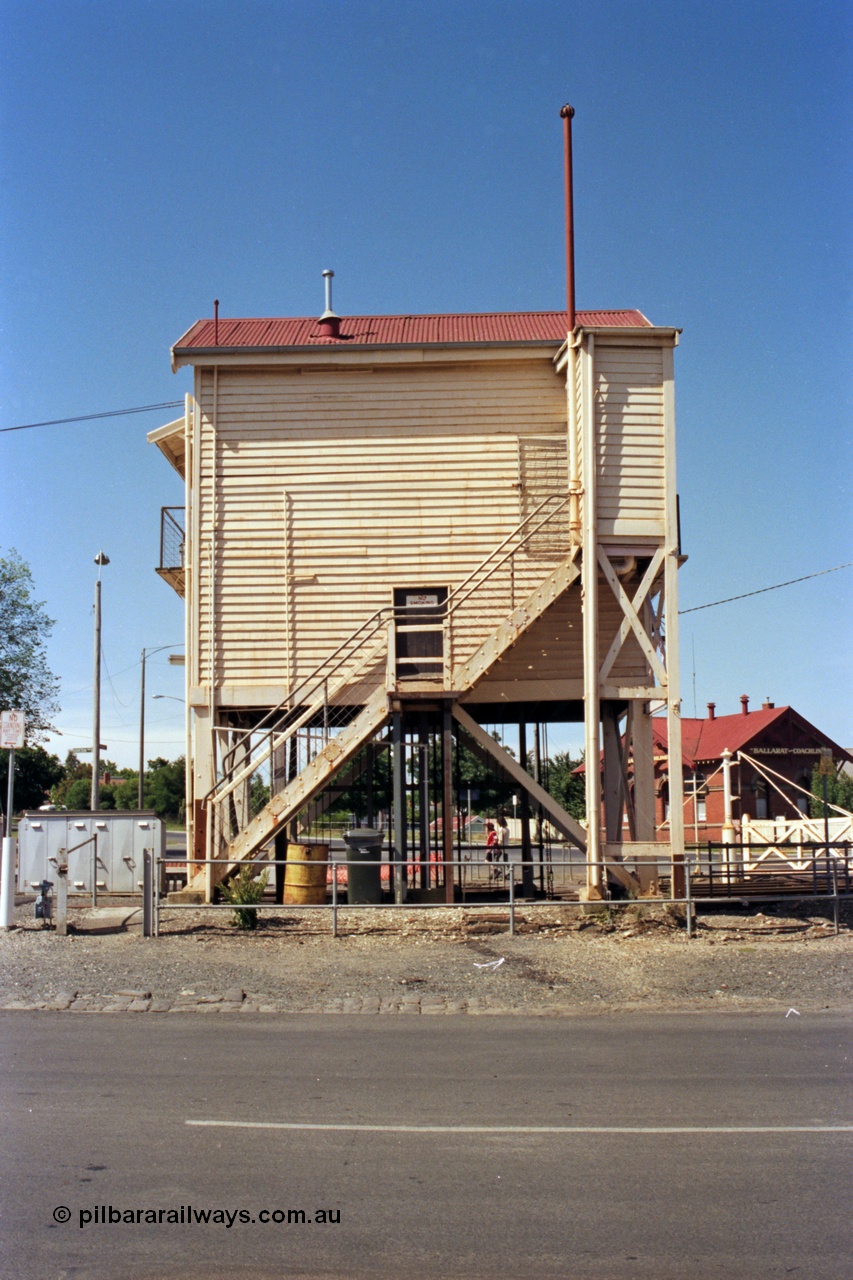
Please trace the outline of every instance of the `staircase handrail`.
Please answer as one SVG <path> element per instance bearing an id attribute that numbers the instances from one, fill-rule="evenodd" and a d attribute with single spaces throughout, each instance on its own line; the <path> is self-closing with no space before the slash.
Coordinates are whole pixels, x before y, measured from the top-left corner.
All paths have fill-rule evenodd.
<path id="1" fill-rule="evenodd" d="M 570 500 L 568 496 L 561 498 L 555 493 L 545 499 L 504 538 L 465 579 L 449 592 L 447 600 L 446 614 L 448 618 L 513 555 L 519 550 L 564 507 L 568 507 Z M 524 536 L 517 545 L 510 548 L 502 558 L 496 561 L 482 579 L 475 581 L 492 559 L 498 555 L 532 521 L 548 506 L 553 507 L 534 528 L 528 529 Z"/>
<path id="2" fill-rule="evenodd" d="M 374 639 L 378 631 L 386 627 L 393 610 L 389 605 L 378 610 L 357 628 L 298 685 L 289 697 L 272 709 L 254 726 L 244 732 L 228 751 L 225 760 L 232 759 L 241 746 L 261 731 L 269 740 L 269 748 L 253 756 L 237 774 L 233 774 L 233 764 L 224 770 L 224 774 L 204 796 L 201 803 L 206 806 L 211 800 L 221 801 L 273 754 L 276 746 L 276 735 L 285 740 L 301 728 L 352 679 L 352 672 L 341 678 L 330 690 L 329 682 L 353 654 L 346 652 L 358 641 L 364 645 Z M 299 706 L 305 703 L 304 710 L 292 719 Z M 367 658 L 362 653 L 362 663 Z"/>
<path id="3" fill-rule="evenodd" d="M 372 628 L 370 635 L 363 638 L 369 640 L 390 612 L 387 606 L 376 611 L 319 663 L 313 671 L 294 687 L 278 705 L 267 712 L 256 725 L 245 731 L 229 750 L 223 760 L 224 773 L 228 771 L 224 764 L 250 736 L 264 730 L 268 723 L 272 729 L 278 728 L 278 721 L 294 710 L 320 686 L 330 679 L 346 659 L 343 655 L 338 662 L 331 666 L 334 660 L 357 641 L 368 628 Z M 330 670 L 323 674 L 328 666 Z"/>

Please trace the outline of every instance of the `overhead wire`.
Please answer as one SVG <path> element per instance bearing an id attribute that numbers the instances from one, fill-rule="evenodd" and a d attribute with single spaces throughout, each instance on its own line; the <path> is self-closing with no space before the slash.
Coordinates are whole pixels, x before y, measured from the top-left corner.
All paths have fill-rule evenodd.
<path id="1" fill-rule="evenodd" d="M 129 707 L 134 703 L 138 701 L 139 692 L 141 689 L 141 670 L 139 684 L 130 698 L 125 703 L 119 696 L 114 683 L 109 668 L 103 644 L 101 646 L 101 657 L 108 682 L 112 692 L 114 701 L 117 706 L 125 709 Z M 119 716 L 122 724 L 126 723 L 123 718 Z M 141 669 L 141 662 L 139 664 Z"/>
<path id="2" fill-rule="evenodd" d="M 845 562 L 845 563 L 823 570 L 770 586 L 737 595 L 679 611 L 679 616 L 754 596 L 825 575 L 853 566 L 853 562 Z"/>
<path id="3" fill-rule="evenodd" d="M 70 697 L 80 693 L 92 693 L 93 685 L 91 682 L 86 685 L 74 689 L 62 691 L 63 697 Z M 132 663 L 114 673 L 113 676 L 117 677 L 138 667 L 141 667 L 141 657 Z M 169 665 L 163 661 L 152 663 L 150 657 L 147 661 L 149 665 Z M 180 648 L 183 642 L 179 642 L 178 644 L 170 646 L 163 646 L 163 648 Z"/>
<path id="4" fill-rule="evenodd" d="M 174 401 L 133 407 L 46 421 L 0 428 L 0 433 L 10 432 L 59 425 L 71 424 L 133 414 L 155 411 L 165 409 L 183 407 L 183 401 Z"/>

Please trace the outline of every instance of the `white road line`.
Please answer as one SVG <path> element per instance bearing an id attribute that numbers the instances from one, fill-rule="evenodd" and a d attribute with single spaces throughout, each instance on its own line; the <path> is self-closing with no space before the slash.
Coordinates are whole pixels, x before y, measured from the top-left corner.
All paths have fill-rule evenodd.
<path id="1" fill-rule="evenodd" d="M 465 1125 L 363 1124 L 329 1123 L 257 1122 L 230 1120 L 202 1120 L 185 1120 L 187 1126 L 295 1131 L 435 1134 L 592 1135 L 611 1135 L 732 1134 L 843 1133 L 853 1133 L 853 1124 L 822 1125 L 732 1126 L 581 1126 Z"/>

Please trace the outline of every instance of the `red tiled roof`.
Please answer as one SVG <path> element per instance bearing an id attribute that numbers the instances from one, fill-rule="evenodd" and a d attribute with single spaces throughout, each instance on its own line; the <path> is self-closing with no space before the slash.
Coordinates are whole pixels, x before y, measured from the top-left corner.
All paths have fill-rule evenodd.
<path id="1" fill-rule="evenodd" d="M 213 348 L 270 350 L 317 346 L 387 346 L 509 343 L 560 344 L 566 340 L 566 312 L 558 311 L 443 315 L 350 316 L 341 318 L 340 337 L 334 338 L 320 334 L 317 318 L 219 318 L 217 335 L 212 319 L 199 320 L 175 343 L 174 352 L 180 354 Z M 651 327 L 650 321 L 638 310 L 576 312 L 577 325 L 587 327 Z"/>

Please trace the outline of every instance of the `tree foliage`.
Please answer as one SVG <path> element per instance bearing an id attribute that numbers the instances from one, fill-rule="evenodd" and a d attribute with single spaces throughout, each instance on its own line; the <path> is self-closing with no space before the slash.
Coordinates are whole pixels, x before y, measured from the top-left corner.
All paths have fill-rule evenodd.
<path id="1" fill-rule="evenodd" d="M 843 773 L 837 775 L 833 773 L 826 777 L 826 796 L 828 804 L 833 804 L 853 813 L 853 778 L 849 774 Z M 823 798 L 823 777 L 818 766 L 814 766 L 811 789 L 813 794 L 810 803 L 810 816 L 814 818 L 824 817 Z M 839 816 L 829 809 L 829 818 Z"/>
<path id="2" fill-rule="evenodd" d="M 544 783 L 547 791 L 570 815 L 580 821 L 586 819 L 585 792 L 585 780 L 583 775 L 574 773 L 578 766 L 583 763 L 582 757 L 574 760 L 568 752 L 557 752 L 546 762 Z"/>
<path id="3" fill-rule="evenodd" d="M 46 614 L 43 603 L 34 600 L 34 588 L 30 568 L 16 550 L 11 549 L 6 556 L 0 556 L 0 688 L 0 710 L 22 710 L 25 716 L 27 738 L 31 744 L 40 742 L 52 728 L 51 720 L 59 710 L 58 700 L 59 682 L 47 665 L 45 643 L 55 623 Z"/>
<path id="4" fill-rule="evenodd" d="M 52 788 L 50 794 L 50 801 L 58 807 L 65 807 L 69 809 L 88 808 L 91 789 L 91 763 L 81 762 L 79 758 L 73 751 L 68 751 L 61 776 Z M 70 794 L 75 787 L 73 796 Z"/>
<path id="5" fill-rule="evenodd" d="M 250 811 L 253 817 L 258 815 L 266 805 L 270 798 L 270 787 L 264 781 L 260 774 L 254 774 L 251 780 L 250 791 Z"/>
<path id="6" fill-rule="evenodd" d="M 185 800 L 185 761 L 183 756 L 172 762 L 159 757 L 148 761 L 144 791 L 144 808 L 154 810 L 161 818 L 176 820 L 183 819 Z M 81 762 L 73 752 L 69 752 L 64 767 L 60 766 L 62 777 L 51 790 L 50 799 L 55 804 L 73 810 L 89 810 L 91 797 L 91 763 Z M 112 761 L 106 760 L 103 764 L 103 773 L 111 775 L 111 782 L 102 782 L 99 791 L 99 809 L 104 810 L 136 810 L 138 806 L 138 771 L 120 771 Z"/>
<path id="7" fill-rule="evenodd" d="M 182 756 L 172 762 L 160 757 L 149 761 L 145 777 L 144 795 L 145 807 L 153 809 L 160 817 L 178 819 L 183 817 L 185 810 L 185 758 Z"/>
<path id="8" fill-rule="evenodd" d="M 63 766 L 58 757 L 48 753 L 41 745 L 16 750 L 14 758 L 14 782 L 13 803 L 15 812 L 36 808 L 45 803 L 52 788 L 60 781 L 64 773 Z M 9 751 L 0 751 L 0 793 L 4 801 L 7 794 Z"/>

